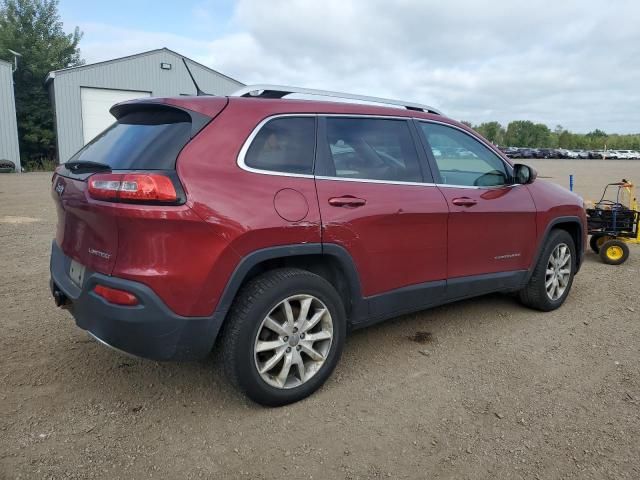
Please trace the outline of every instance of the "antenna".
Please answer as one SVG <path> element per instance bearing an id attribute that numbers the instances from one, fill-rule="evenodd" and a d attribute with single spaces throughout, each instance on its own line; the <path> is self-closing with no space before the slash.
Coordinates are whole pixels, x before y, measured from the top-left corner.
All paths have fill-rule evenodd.
<path id="1" fill-rule="evenodd" d="M 14 55 L 14 65 L 13 72 L 17 71 L 18 65 L 18 58 L 22 56 L 23 55 L 11 49 L 7 49 L 10 53 Z"/>
<path id="2" fill-rule="evenodd" d="M 211 95 L 201 90 L 198 85 L 192 73 L 187 64 L 186 60 L 183 56 L 182 60 L 187 71 L 196 89 L 196 92 L 197 96 L 209 96 Z"/>

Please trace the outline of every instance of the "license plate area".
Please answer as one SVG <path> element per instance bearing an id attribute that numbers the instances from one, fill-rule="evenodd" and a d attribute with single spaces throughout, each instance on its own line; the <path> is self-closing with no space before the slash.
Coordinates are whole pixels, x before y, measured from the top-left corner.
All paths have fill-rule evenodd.
<path id="1" fill-rule="evenodd" d="M 74 260 L 71 260 L 69 271 L 69 276 L 74 283 L 79 287 L 82 287 L 85 273 L 85 266 Z"/>

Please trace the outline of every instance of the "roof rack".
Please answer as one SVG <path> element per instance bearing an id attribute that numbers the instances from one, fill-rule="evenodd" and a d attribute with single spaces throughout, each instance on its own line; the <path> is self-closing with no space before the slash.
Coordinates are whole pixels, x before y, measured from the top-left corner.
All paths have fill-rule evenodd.
<path id="1" fill-rule="evenodd" d="M 273 99 L 282 98 L 291 94 L 298 94 L 322 96 L 376 103 L 399 106 L 411 110 L 443 115 L 439 110 L 429 106 L 411 102 L 353 94 L 313 89 L 275 85 L 268 85 L 252 85 L 246 86 L 234 92 L 229 96 L 240 97 L 246 97 L 269 98 Z"/>

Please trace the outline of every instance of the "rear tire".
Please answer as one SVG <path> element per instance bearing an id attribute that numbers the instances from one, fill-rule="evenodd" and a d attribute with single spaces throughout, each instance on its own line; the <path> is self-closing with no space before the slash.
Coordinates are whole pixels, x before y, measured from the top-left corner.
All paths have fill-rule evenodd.
<path id="1" fill-rule="evenodd" d="M 612 265 L 619 265 L 625 262 L 629 256 L 629 249 L 627 244 L 621 240 L 613 239 L 604 242 L 601 246 L 599 254 L 604 263 Z"/>
<path id="2" fill-rule="evenodd" d="M 281 268 L 264 273 L 251 280 L 241 288 L 230 310 L 222 341 L 222 353 L 225 372 L 232 383 L 255 402 L 267 406 L 280 406 L 298 401 L 312 394 L 328 379 L 338 362 L 342 352 L 346 335 L 346 315 L 340 297 L 332 285 L 323 278 L 308 271 L 292 268 Z"/>
<path id="3" fill-rule="evenodd" d="M 576 267 L 576 254 L 574 240 L 567 231 L 557 229 L 551 231 L 528 283 L 519 293 L 520 301 L 528 307 L 543 311 L 550 311 L 558 308 L 563 304 L 571 289 Z"/>

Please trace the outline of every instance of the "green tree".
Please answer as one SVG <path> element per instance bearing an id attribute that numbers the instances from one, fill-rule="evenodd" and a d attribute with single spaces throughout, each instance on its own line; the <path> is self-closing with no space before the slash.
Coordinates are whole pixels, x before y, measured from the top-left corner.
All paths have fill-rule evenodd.
<path id="1" fill-rule="evenodd" d="M 630 149 L 640 151 L 640 134 L 608 134 L 600 129 L 596 129 L 586 134 L 571 133 L 561 125 L 556 125 L 552 131 L 547 125 L 526 120 L 511 121 L 505 130 L 498 121 L 484 122 L 472 128 L 496 145 L 537 148 L 551 148 L 597 150 L 604 149 L 605 145 L 609 149 L 615 150 L 620 149 Z M 471 127 L 470 121 L 463 124 Z"/>
<path id="2" fill-rule="evenodd" d="M 54 70 L 83 64 L 78 47 L 82 34 L 77 26 L 72 33 L 65 33 L 58 12 L 58 0 L 0 0 L 0 58 L 13 62 L 13 56 L 8 49 L 21 53 L 18 68 L 14 75 L 16 107 L 21 154 L 24 163 L 40 162 L 44 159 L 54 157 L 55 148 L 52 107 L 43 83 L 47 73 Z"/>
<path id="3" fill-rule="evenodd" d="M 560 148 L 567 149 L 571 148 L 572 137 L 571 133 L 566 130 L 564 130 L 559 134 L 558 141 L 558 147 Z"/>
<path id="4" fill-rule="evenodd" d="M 595 129 L 595 130 L 586 134 L 587 137 L 597 138 L 601 137 L 605 137 L 605 139 L 608 135 L 603 131 L 599 129 Z"/>
<path id="5" fill-rule="evenodd" d="M 473 128 L 484 137 L 491 142 L 497 145 L 502 144 L 504 139 L 504 129 L 499 122 L 495 121 L 485 122 Z"/>
<path id="6" fill-rule="evenodd" d="M 551 130 L 545 125 L 537 122 L 537 124 L 527 120 L 525 121 L 522 120 L 518 121 L 513 121 L 508 124 L 505 136 L 505 141 L 508 145 L 522 147 L 547 147 L 551 146 L 552 141 Z"/>
<path id="7" fill-rule="evenodd" d="M 545 125 L 540 123 L 534 124 L 532 132 L 532 141 L 534 146 L 539 147 L 543 147 L 547 148 L 551 146 L 551 132 L 549 128 Z"/>
<path id="8" fill-rule="evenodd" d="M 505 136 L 506 143 L 511 146 L 526 147 L 534 147 L 533 136 L 533 132 L 535 125 L 533 122 L 527 120 L 525 121 L 519 120 L 521 121 L 513 121 L 508 124 Z"/>

